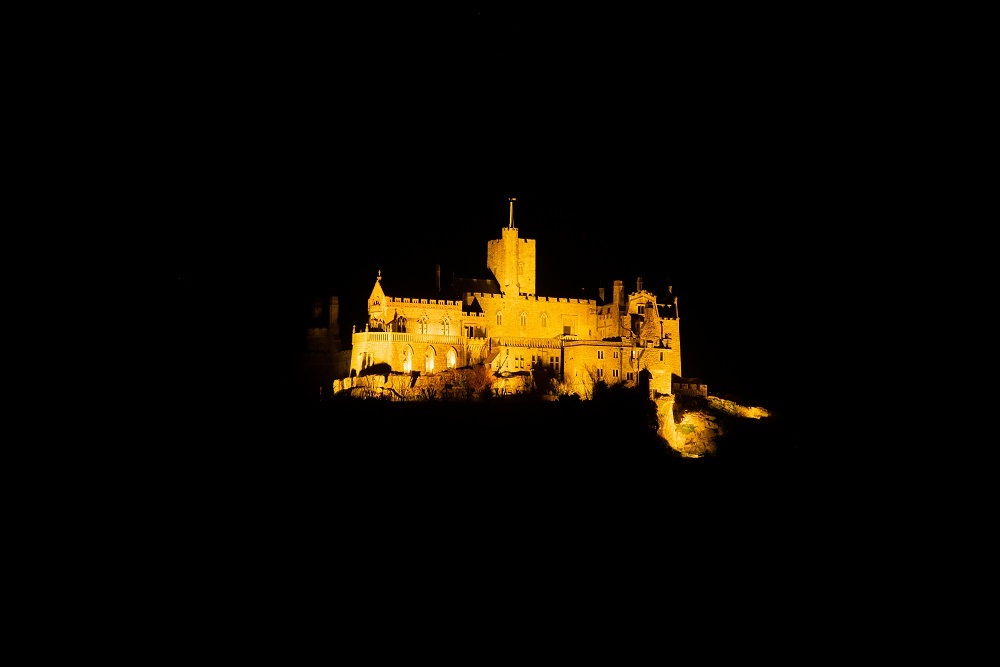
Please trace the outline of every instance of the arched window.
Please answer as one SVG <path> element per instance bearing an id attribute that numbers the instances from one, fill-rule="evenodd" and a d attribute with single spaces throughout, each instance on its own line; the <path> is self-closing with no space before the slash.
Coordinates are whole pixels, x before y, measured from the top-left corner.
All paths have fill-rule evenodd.
<path id="1" fill-rule="evenodd" d="M 522 312 L 520 315 L 520 324 L 521 328 L 526 326 L 527 316 L 526 312 Z"/>
<path id="2" fill-rule="evenodd" d="M 425 370 L 428 372 L 432 372 L 434 369 L 434 363 L 435 353 L 434 349 L 429 347 L 425 355 Z"/>
<path id="3" fill-rule="evenodd" d="M 419 332 L 422 334 L 428 334 L 428 318 L 425 316 L 420 318 L 419 323 Z"/>
<path id="4" fill-rule="evenodd" d="M 454 369 L 457 365 L 457 360 L 458 356 L 456 351 L 454 348 L 450 348 L 447 353 L 446 357 L 447 369 Z"/>
<path id="5" fill-rule="evenodd" d="M 442 323 L 443 331 L 443 335 L 449 335 L 450 331 L 450 322 L 448 318 L 446 318 L 448 317 L 444 318 Z"/>
<path id="6" fill-rule="evenodd" d="M 502 312 L 498 311 L 496 317 L 496 323 L 498 326 L 502 325 Z"/>
<path id="7" fill-rule="evenodd" d="M 410 373 L 412 370 L 412 360 L 413 354 L 411 346 L 406 346 L 403 351 L 403 371 L 406 373 Z"/>
<path id="8" fill-rule="evenodd" d="M 542 312 L 540 319 L 540 323 L 542 328 L 546 328 L 547 324 L 547 314 L 543 313 Z"/>

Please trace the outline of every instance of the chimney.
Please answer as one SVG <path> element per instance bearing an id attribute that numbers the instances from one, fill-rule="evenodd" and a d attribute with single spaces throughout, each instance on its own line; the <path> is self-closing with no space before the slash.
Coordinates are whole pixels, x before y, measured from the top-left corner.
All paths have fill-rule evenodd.
<path id="1" fill-rule="evenodd" d="M 616 306 L 620 308 L 624 308 L 625 300 L 623 290 L 623 281 L 619 280 L 615 280 L 613 284 L 613 300 Z"/>
<path id="2" fill-rule="evenodd" d="M 637 285 L 636 290 L 637 292 L 642 291 L 642 281 L 641 277 L 637 277 Z"/>
<path id="3" fill-rule="evenodd" d="M 331 296 L 329 300 L 330 307 L 329 310 L 329 326 L 334 329 L 336 329 L 338 325 L 339 309 L 339 296 Z"/>
<path id="4" fill-rule="evenodd" d="M 600 300 L 603 304 L 605 295 L 605 291 L 604 287 L 599 287 L 598 292 Z"/>

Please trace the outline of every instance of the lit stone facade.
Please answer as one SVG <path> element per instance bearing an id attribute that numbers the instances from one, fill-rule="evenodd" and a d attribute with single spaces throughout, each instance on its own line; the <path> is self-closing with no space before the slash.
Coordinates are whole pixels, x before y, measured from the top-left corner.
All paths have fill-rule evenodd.
<path id="1" fill-rule="evenodd" d="M 647 385 L 652 396 L 672 394 L 672 380 L 682 377 L 677 299 L 671 294 L 661 302 L 637 280 L 636 291 L 626 294 L 621 280 L 615 280 L 610 300 L 594 299 L 541 296 L 535 293 L 535 239 L 520 239 L 512 218 L 499 239 L 487 242 L 487 268 L 493 277 L 483 280 L 455 279 L 453 300 L 388 295 L 383 292 L 381 270 L 368 299 L 368 320 L 363 330 L 353 332 L 350 371 L 353 376 L 376 364 L 388 364 L 394 372 L 427 374 L 484 363 L 499 375 L 523 371 L 531 373 L 544 369 L 561 384 L 560 390 L 590 398 L 595 381 Z"/>

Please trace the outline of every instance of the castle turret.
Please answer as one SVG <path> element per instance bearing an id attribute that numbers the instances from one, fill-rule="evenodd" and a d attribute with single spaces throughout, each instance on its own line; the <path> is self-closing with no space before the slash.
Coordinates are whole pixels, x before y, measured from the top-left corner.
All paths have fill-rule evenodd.
<path id="1" fill-rule="evenodd" d="M 376 282 L 370 295 L 368 301 L 369 327 L 377 329 L 381 329 L 384 325 L 386 314 L 387 304 L 387 300 L 381 285 L 381 270 L 379 270 Z"/>
<path id="2" fill-rule="evenodd" d="M 620 311 L 624 309 L 625 303 L 623 280 L 615 280 L 613 284 L 613 303 L 618 307 Z"/>
<path id="3" fill-rule="evenodd" d="M 513 203 L 516 199 L 511 198 L 511 213 L 508 227 L 502 229 L 500 240 L 489 240 L 487 250 L 487 267 L 491 270 L 503 292 L 511 295 L 536 293 L 535 276 L 536 241 L 532 239 L 519 239 L 517 228 L 513 226 Z"/>

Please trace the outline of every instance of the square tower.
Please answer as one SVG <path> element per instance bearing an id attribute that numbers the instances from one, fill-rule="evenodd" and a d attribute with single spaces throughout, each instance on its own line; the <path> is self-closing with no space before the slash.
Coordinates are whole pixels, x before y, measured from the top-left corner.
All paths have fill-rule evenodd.
<path id="1" fill-rule="evenodd" d="M 503 292 L 508 295 L 527 294 L 536 294 L 535 278 L 536 274 L 536 241 L 532 239 L 519 239 L 517 227 L 502 228 L 501 239 L 489 241 L 487 251 L 487 267 L 491 270 Z"/>

